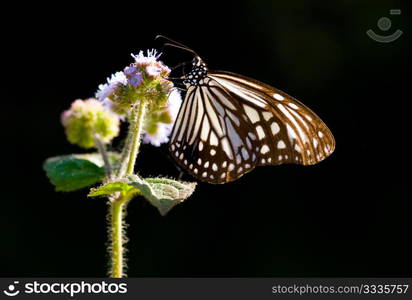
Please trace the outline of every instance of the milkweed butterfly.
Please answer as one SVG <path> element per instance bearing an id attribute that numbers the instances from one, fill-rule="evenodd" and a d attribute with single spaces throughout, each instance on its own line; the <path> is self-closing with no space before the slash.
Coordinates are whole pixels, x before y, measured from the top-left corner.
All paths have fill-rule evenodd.
<path id="1" fill-rule="evenodd" d="M 172 156 L 183 169 L 199 180 L 215 184 L 221 184 L 236 180 L 257 166 L 268 165 L 279 165 L 285 163 L 304 165 L 311 165 L 321 162 L 335 150 L 335 141 L 333 135 L 324 123 L 314 112 L 294 98 L 275 88 L 245 76 L 225 71 L 211 71 L 200 57 L 191 49 L 166 37 L 158 36 L 170 41 L 164 46 L 171 46 L 191 52 L 194 56 L 191 71 L 180 78 L 187 89 L 185 98 L 179 112 L 172 131 L 169 147 Z"/>

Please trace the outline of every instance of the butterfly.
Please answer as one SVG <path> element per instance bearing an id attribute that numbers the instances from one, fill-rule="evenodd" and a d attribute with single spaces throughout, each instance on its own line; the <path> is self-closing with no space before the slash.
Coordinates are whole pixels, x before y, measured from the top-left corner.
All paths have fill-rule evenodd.
<path id="1" fill-rule="evenodd" d="M 173 40 L 160 36 L 168 40 L 165 46 L 171 46 L 191 52 L 194 56 L 190 72 L 179 78 L 186 87 L 186 94 L 173 128 L 168 148 L 172 156 L 179 166 L 199 180 L 215 184 L 220 184 L 234 181 L 258 166 L 288 164 L 310 165 L 317 164 L 329 156 L 335 150 L 335 141 L 331 132 L 325 124 L 314 112 L 294 98 L 284 92 L 251 78 L 230 72 L 209 70 L 204 61 L 191 49 Z"/>

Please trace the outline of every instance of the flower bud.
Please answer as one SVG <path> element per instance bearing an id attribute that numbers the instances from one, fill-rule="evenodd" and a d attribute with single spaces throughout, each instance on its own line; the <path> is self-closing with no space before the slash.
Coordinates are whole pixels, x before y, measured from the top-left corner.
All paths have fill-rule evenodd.
<path id="1" fill-rule="evenodd" d="M 70 109 L 63 112 L 62 114 L 61 121 L 65 129 L 66 135 L 69 142 L 77 145 L 83 148 L 91 148 L 95 146 L 95 137 L 98 136 L 103 143 L 108 143 L 119 134 L 119 117 L 104 108 L 103 104 L 94 98 L 91 98 L 86 100 L 75 100 L 71 105 Z"/>

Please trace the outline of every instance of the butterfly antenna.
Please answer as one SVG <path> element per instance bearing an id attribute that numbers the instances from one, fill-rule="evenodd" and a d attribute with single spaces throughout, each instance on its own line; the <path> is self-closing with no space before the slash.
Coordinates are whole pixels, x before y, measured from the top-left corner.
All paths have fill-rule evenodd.
<path id="1" fill-rule="evenodd" d="M 187 48 L 189 49 L 190 48 L 186 46 L 181 43 L 174 40 L 165 36 L 161 35 L 157 35 L 155 38 L 155 40 L 159 39 L 160 38 L 166 40 L 171 43 L 178 45 L 182 47 Z"/>
<path id="2" fill-rule="evenodd" d="M 166 43 L 162 46 L 168 46 L 181 49 L 189 52 L 193 54 L 197 57 L 199 57 L 199 56 L 195 51 L 184 45 L 183 44 L 176 41 L 165 36 L 161 35 L 157 35 L 155 38 L 155 40 L 161 38 L 169 42 L 167 43 Z"/>
<path id="3" fill-rule="evenodd" d="M 181 49 L 187 51 L 191 53 L 197 57 L 199 57 L 197 53 L 191 49 L 189 48 L 184 47 L 176 44 L 168 43 L 166 43 L 162 46 L 168 46 Z"/>

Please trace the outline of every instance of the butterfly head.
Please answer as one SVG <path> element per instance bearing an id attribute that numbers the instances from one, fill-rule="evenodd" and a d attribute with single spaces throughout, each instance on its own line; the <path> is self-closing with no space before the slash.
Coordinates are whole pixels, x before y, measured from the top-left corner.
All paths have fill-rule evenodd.
<path id="1" fill-rule="evenodd" d="M 201 81 L 207 76 L 208 70 L 206 65 L 202 59 L 198 56 L 197 56 L 193 59 L 192 64 L 192 68 L 189 73 L 184 76 L 184 80 L 183 83 L 188 86 L 193 85 L 197 85 L 201 84 Z"/>

